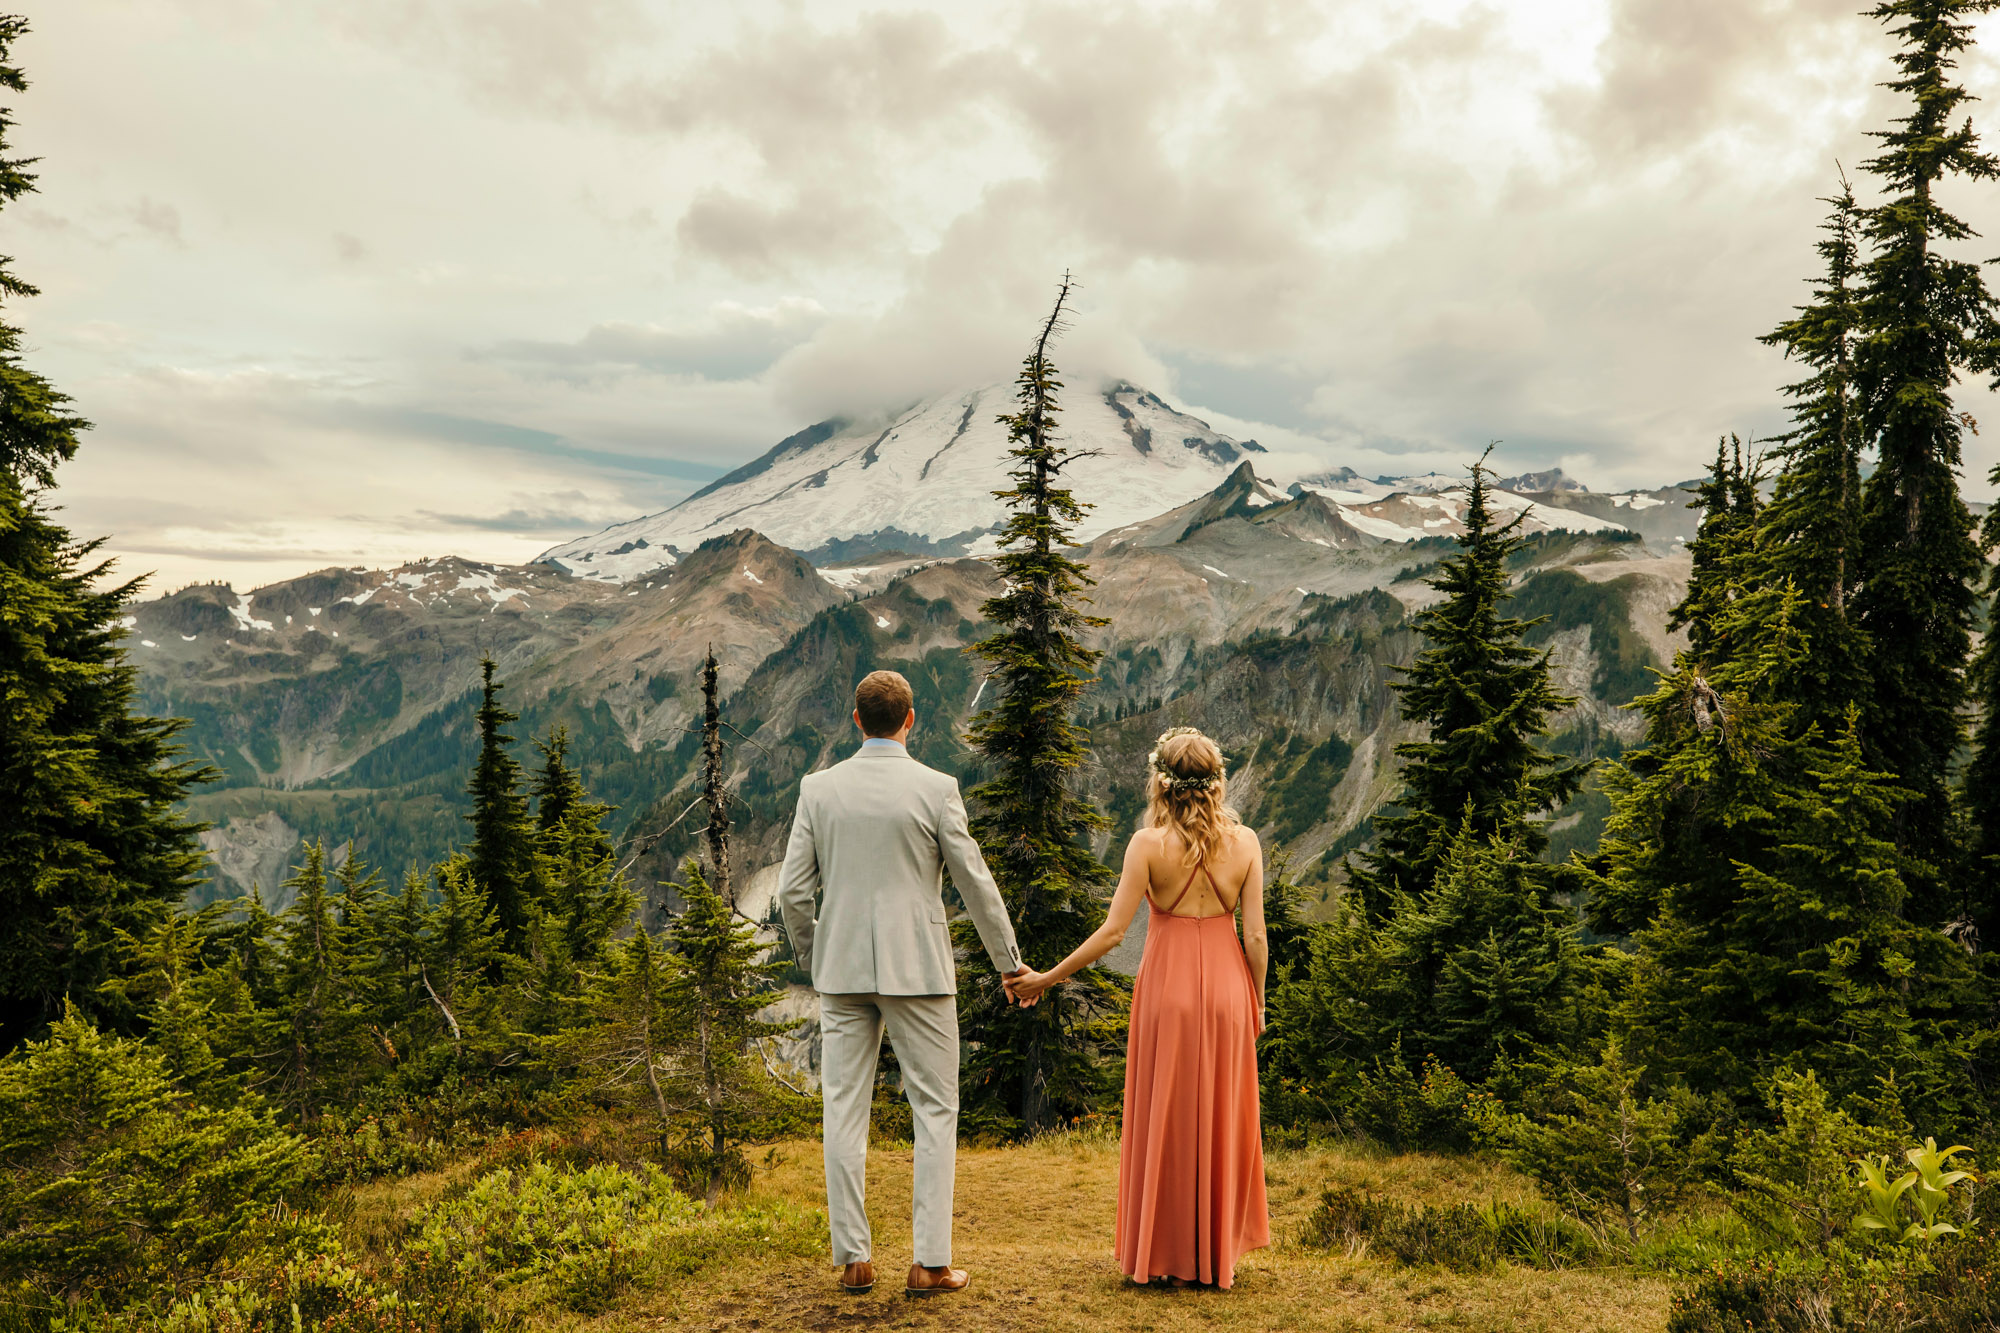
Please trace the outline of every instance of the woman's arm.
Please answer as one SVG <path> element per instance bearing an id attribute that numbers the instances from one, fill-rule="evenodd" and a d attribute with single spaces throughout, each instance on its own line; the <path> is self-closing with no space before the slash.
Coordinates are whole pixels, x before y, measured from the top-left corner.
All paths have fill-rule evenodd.
<path id="1" fill-rule="evenodd" d="M 1263 1026 L 1269 955 L 1264 906 L 1263 856 L 1261 846 L 1254 831 L 1244 826 L 1239 836 L 1248 837 L 1256 848 L 1254 860 L 1245 882 L 1241 899 L 1243 944 L 1257 992 L 1260 1034 Z"/>
<path id="2" fill-rule="evenodd" d="M 1007 979 L 1007 991 L 1024 1007 L 1033 1005 L 1048 989 L 1094 963 L 1121 943 L 1148 888 L 1147 848 L 1155 835 L 1149 830 L 1140 830 L 1133 835 L 1126 850 L 1121 877 L 1108 908 L 1105 922 L 1057 966 L 1045 973 L 1029 972 Z"/>

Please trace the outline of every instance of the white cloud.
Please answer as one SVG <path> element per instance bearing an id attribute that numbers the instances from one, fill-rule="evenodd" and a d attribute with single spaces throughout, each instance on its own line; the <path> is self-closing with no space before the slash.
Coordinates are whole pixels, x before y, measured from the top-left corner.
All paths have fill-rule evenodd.
<path id="1" fill-rule="evenodd" d="M 1777 429 L 1788 367 L 1754 340 L 1799 299 L 1835 157 L 1855 168 L 1888 115 L 1886 40 L 1844 0 L 1223 1 L 686 5 L 639 0 L 73 0 L 40 17 L 19 51 L 34 84 L 18 105 L 20 149 L 43 157 L 43 194 L 11 210 L 19 270 L 46 294 L 17 308 L 35 358 L 100 426 L 64 482 L 72 521 L 175 577 L 390 559 L 451 547 L 499 559 L 586 522 L 658 507 L 821 414 L 881 410 L 934 388 L 1009 375 L 1065 267 L 1083 282 L 1062 362 L 1076 377 L 1113 373 L 1168 391 L 1270 445 L 1371 471 L 1449 464 L 1498 437 L 1512 468 L 1572 460 L 1595 485 L 1689 476 L 1718 432 Z M 2000 194 L 1983 185 L 1949 193 L 1975 226 L 2000 231 Z M 1976 91 L 2000 88 L 1994 52 L 1965 65 Z M 1983 438 L 1967 442 L 1979 479 L 1999 456 Z"/>

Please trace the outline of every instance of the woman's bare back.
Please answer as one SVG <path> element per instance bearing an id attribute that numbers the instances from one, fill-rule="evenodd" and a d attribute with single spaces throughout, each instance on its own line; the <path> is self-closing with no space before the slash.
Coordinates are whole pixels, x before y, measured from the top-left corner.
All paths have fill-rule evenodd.
<path id="1" fill-rule="evenodd" d="M 1244 887 L 1260 861 L 1260 848 L 1254 831 L 1242 825 L 1232 825 L 1226 830 L 1219 854 L 1197 866 L 1188 862 L 1188 844 L 1171 828 L 1141 830 L 1134 839 L 1143 838 L 1149 880 L 1147 896 L 1155 910 L 1186 917 L 1205 918 L 1233 914 L 1242 899 Z"/>

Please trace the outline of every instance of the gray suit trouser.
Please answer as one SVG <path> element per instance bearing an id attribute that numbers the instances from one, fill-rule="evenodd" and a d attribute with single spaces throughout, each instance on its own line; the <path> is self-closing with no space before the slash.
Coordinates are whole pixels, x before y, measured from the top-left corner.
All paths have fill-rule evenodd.
<path id="1" fill-rule="evenodd" d="M 955 995 L 897 996 L 871 994 L 824 994 L 820 995 L 824 1154 L 833 1260 L 839 1265 L 872 1260 L 871 1235 L 865 1207 L 867 1149 L 872 1097 L 885 1027 L 901 1067 L 913 1119 L 914 1157 L 912 1222 L 914 1262 L 931 1268 L 950 1264 L 958 1102 L 959 1041 Z"/>

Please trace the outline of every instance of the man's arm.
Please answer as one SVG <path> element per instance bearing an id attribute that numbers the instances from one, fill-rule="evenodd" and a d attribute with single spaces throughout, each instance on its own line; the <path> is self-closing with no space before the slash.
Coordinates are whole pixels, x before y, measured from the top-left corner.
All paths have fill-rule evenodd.
<path id="1" fill-rule="evenodd" d="M 1013 928 L 1000 893 L 969 830 L 966 812 L 957 784 L 953 780 L 940 821 L 938 839 L 943 859 L 996 971 L 1005 976 L 1021 971 L 1023 967 Z"/>
<path id="2" fill-rule="evenodd" d="M 791 943 L 797 967 L 808 975 L 812 975 L 815 917 L 815 898 L 821 884 L 807 797 L 801 788 L 781 874 L 778 897 L 782 918 Z"/>

